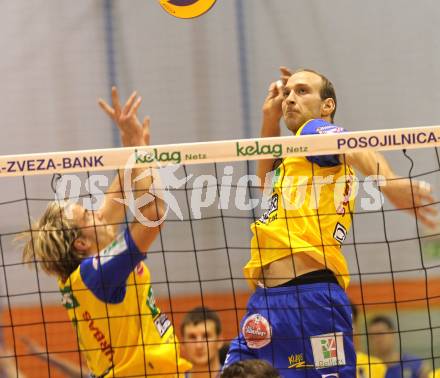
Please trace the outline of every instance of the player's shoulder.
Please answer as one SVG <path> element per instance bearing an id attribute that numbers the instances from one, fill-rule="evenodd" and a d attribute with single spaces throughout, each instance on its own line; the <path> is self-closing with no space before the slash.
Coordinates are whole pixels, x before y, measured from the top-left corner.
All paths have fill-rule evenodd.
<path id="1" fill-rule="evenodd" d="M 296 135 L 309 135 L 324 134 L 337 133 L 341 133 L 347 131 L 343 127 L 336 125 L 322 119 L 313 119 L 308 121 L 301 126 Z"/>
<path id="2" fill-rule="evenodd" d="M 418 371 L 421 368 L 423 361 L 419 356 L 408 354 L 403 354 L 401 359 L 404 365 L 404 366 L 412 368 L 414 371 Z"/>
<path id="3" fill-rule="evenodd" d="M 91 263 L 97 270 L 98 261 L 102 264 L 104 264 L 117 256 L 122 254 L 128 250 L 134 251 L 137 249 L 134 242 L 132 238 L 128 226 L 124 231 L 120 232 L 111 242 L 102 249 L 95 256 L 87 258 L 82 261 L 81 266 L 83 266 Z"/>

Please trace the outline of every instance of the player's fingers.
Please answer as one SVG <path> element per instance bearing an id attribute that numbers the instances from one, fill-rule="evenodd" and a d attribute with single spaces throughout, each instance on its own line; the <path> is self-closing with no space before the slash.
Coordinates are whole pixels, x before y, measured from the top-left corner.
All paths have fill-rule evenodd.
<path id="1" fill-rule="evenodd" d="M 424 181 L 420 180 L 422 181 L 415 181 L 414 184 L 420 191 L 427 192 L 431 192 L 431 186 L 428 182 Z"/>
<path id="2" fill-rule="evenodd" d="M 118 118 L 120 114 L 121 110 L 121 107 L 119 97 L 117 90 L 117 89 L 114 85 L 112 88 L 112 102 L 114 110 L 115 116 L 116 117 Z"/>
<path id="3" fill-rule="evenodd" d="M 269 101 L 275 97 L 274 90 L 272 89 L 271 88 L 268 92 L 268 93 L 265 99 L 265 102 Z"/>
<path id="4" fill-rule="evenodd" d="M 134 91 L 132 93 L 126 102 L 122 110 L 122 114 L 128 114 L 128 113 L 136 99 L 137 93 L 138 92 Z"/>
<path id="5" fill-rule="evenodd" d="M 424 211 L 423 210 L 422 212 L 420 207 L 416 212 L 418 220 L 420 221 L 426 226 L 433 229 L 434 228 L 436 228 L 438 224 L 438 221 L 434 220 L 431 216 L 426 215 Z"/>
<path id="6" fill-rule="evenodd" d="M 138 97 L 131 108 L 130 108 L 128 113 L 127 116 L 129 118 L 136 114 L 139 107 L 141 105 L 142 99 L 141 97 Z"/>
<path id="7" fill-rule="evenodd" d="M 281 79 L 284 85 L 286 85 L 291 75 L 285 75 L 281 76 Z"/>
<path id="8" fill-rule="evenodd" d="M 143 138 L 146 145 L 149 145 L 150 143 L 150 118 L 149 116 L 145 116 L 142 124 L 143 130 Z"/>
<path id="9" fill-rule="evenodd" d="M 284 66 L 282 66 L 280 67 L 281 79 L 282 81 L 284 85 L 285 85 L 290 77 L 291 75 L 292 77 L 292 71 L 288 68 Z"/>
<path id="10" fill-rule="evenodd" d="M 269 87 L 268 90 L 269 93 L 274 92 L 276 88 L 276 82 L 272 82 Z"/>
<path id="11" fill-rule="evenodd" d="M 292 75 L 292 70 L 285 66 L 280 66 L 280 71 L 282 75 Z"/>
<path id="12" fill-rule="evenodd" d="M 414 196 L 414 202 L 417 206 L 421 206 L 429 204 L 435 204 L 435 198 L 429 194 L 418 194 Z"/>
<path id="13" fill-rule="evenodd" d="M 282 80 L 278 80 L 275 84 L 276 91 L 277 93 L 277 97 L 283 97 L 284 89 L 284 84 Z"/>
<path id="14" fill-rule="evenodd" d="M 435 216 L 438 214 L 438 210 L 433 206 L 428 206 L 424 205 L 426 206 L 420 206 L 418 209 L 420 212 L 427 216 Z"/>
<path id="15" fill-rule="evenodd" d="M 416 194 L 418 198 L 421 203 L 435 203 L 436 201 L 433 195 L 429 191 L 422 189 L 418 189 L 416 192 Z"/>
<path id="16" fill-rule="evenodd" d="M 113 108 L 109 105 L 104 100 L 100 98 L 99 100 L 98 98 L 98 103 L 101 108 L 102 108 L 105 113 L 109 115 L 112 119 L 114 119 L 115 113 Z"/>
<path id="17" fill-rule="evenodd" d="M 150 120 L 151 120 L 149 116 L 145 116 L 143 120 L 142 126 L 143 128 L 143 132 L 145 133 L 149 133 L 150 129 Z"/>
<path id="18" fill-rule="evenodd" d="M 277 93 L 276 82 L 272 82 L 274 83 L 271 83 L 268 89 L 268 93 L 266 99 L 267 100 L 271 99 L 275 97 L 276 97 Z"/>

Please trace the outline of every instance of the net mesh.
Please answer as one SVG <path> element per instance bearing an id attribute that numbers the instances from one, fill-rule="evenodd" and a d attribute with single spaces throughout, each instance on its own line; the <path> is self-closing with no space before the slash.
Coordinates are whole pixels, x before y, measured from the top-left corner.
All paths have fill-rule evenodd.
<path id="1" fill-rule="evenodd" d="M 20 247 L 14 239 L 23 232 L 30 229 L 32 221 L 39 218 L 49 201 L 66 197 L 73 202 L 92 209 L 99 207 L 107 187 L 114 176 L 124 179 L 123 172 L 114 169 L 135 166 L 163 166 L 162 182 L 168 194 L 166 201 L 169 209 L 164 226 L 148 251 L 146 263 L 151 271 L 151 283 L 161 311 L 166 313 L 180 336 L 179 327 L 185 314 L 196 306 L 208 307 L 218 312 L 223 325 L 223 341 L 228 344 L 240 331 L 239 323 L 244 314 L 250 292 L 242 270 L 249 258 L 251 235 L 249 225 L 259 219 L 270 205 L 270 195 L 263 200 L 255 173 L 255 160 L 269 157 L 310 156 L 350 152 L 362 149 L 361 140 L 367 141 L 368 147 L 385 150 L 392 149 L 387 156 L 401 178 L 429 182 L 438 199 L 440 163 L 437 147 L 438 127 L 415 129 L 386 130 L 310 137 L 262 139 L 152 147 L 140 149 L 118 149 L 0 157 L 2 222 L 0 231 L 2 316 L 1 320 L 3 344 L 2 359 L 13 371 L 20 371 L 30 376 L 61 376 L 66 362 L 87 377 L 86 361 L 79 351 L 78 337 L 60 302 L 60 292 L 53 277 L 48 277 L 36 263 L 23 264 Z M 416 353 L 431 370 L 435 367 L 438 355 L 440 316 L 439 241 L 439 230 L 426 228 L 409 213 L 415 209 L 396 209 L 380 196 L 381 188 L 375 181 L 359 176 L 359 191 L 351 230 L 343 244 L 343 251 L 348 263 L 351 280 L 347 293 L 360 314 L 354 332 L 358 347 L 368 352 L 371 348 L 369 320 L 376 315 L 384 314 L 390 317 L 395 325 L 400 354 Z M 286 361 L 286 369 L 300 363 L 310 363 L 293 351 Z M 133 214 L 127 209 L 121 228 L 133 219 Z M 370 369 L 365 369 L 365 376 L 374 376 Z M 436 201 L 424 206 L 439 207 Z"/>

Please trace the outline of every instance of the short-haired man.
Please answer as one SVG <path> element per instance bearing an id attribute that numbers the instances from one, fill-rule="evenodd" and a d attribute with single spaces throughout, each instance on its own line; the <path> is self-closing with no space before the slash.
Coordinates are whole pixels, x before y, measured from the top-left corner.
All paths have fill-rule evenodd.
<path id="1" fill-rule="evenodd" d="M 357 376 L 357 378 L 368 378 L 372 377 L 377 378 L 385 378 L 386 368 L 382 360 L 378 358 L 365 353 L 357 349 L 357 343 L 355 338 L 354 342 L 356 350 Z M 354 336 L 356 336 L 359 316 L 357 307 L 352 303 L 352 313 Z"/>
<path id="2" fill-rule="evenodd" d="M 185 376 L 193 378 L 197 377 L 202 378 L 206 377 L 211 378 L 218 377 L 221 370 L 220 355 L 220 350 L 223 346 L 221 321 L 217 313 L 206 307 L 196 307 L 187 313 L 184 317 L 180 327 L 183 344 L 182 345 L 182 351 L 187 359 L 192 363 L 193 367 L 191 371 Z"/>
<path id="3" fill-rule="evenodd" d="M 387 182 L 382 191 L 397 208 L 415 209 L 419 220 L 428 225 L 434 225 L 431 215 L 435 212 L 431 207 L 422 205 L 434 202 L 428 186 L 398 178 L 391 169 L 383 156 L 370 150 L 340 155 L 304 156 L 292 156 L 276 162 L 275 159 L 258 160 L 257 172 L 261 182 L 265 182 L 267 173 L 275 169 L 270 207 L 252 226 L 251 258 L 244 268 L 244 275 L 256 290 L 249 300 L 245 317 L 242 321 L 240 334 L 231 344 L 225 366 L 240 360 L 253 359 L 267 359 L 286 377 L 326 377 L 353 378 L 356 373 L 356 357 L 352 337 L 351 307 L 345 292 L 350 280 L 347 263 L 340 248 L 350 228 L 354 206 L 353 187 L 355 180 L 353 166 L 366 176 L 375 175 L 385 176 Z M 294 136 L 339 133 L 345 130 L 333 124 L 337 101 L 333 84 L 323 75 L 313 70 L 302 69 L 293 73 L 284 66 L 281 70 L 282 80 L 272 83 L 263 105 L 263 121 L 261 137 L 280 137 L 280 121 L 283 116 L 285 123 Z"/>
<path id="4" fill-rule="evenodd" d="M 368 324 L 369 345 L 372 354 L 383 360 L 387 367 L 386 378 L 427 378 L 429 369 L 427 367 L 419 357 L 413 355 L 405 354 L 400 355 L 397 345 L 396 336 L 397 332 L 393 321 L 388 317 L 381 315 L 371 319 Z"/>

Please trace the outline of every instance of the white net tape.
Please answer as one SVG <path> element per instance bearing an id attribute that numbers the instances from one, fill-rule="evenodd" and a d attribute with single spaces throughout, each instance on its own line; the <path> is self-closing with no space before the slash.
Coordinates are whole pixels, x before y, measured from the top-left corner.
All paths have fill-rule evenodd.
<path id="1" fill-rule="evenodd" d="M 419 127 L 314 135 L 247 139 L 198 143 L 176 144 L 131 148 L 119 148 L 16 155 L 0 156 L 0 176 L 15 176 L 100 171 L 118 169 L 124 167 L 181 164 L 200 164 L 263 159 L 268 158 L 279 158 L 289 156 L 313 156 L 318 155 L 341 154 L 368 149 L 373 150 L 396 150 L 433 147 L 440 145 L 440 126 Z"/>

